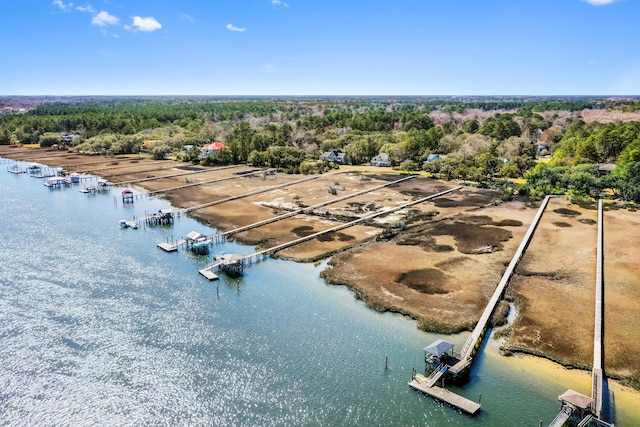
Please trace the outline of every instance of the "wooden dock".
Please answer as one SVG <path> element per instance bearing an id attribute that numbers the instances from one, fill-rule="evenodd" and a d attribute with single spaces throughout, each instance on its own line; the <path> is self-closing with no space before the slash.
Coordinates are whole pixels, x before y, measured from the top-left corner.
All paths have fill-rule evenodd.
<path id="1" fill-rule="evenodd" d="M 211 184 L 225 181 L 230 180 L 252 176 L 264 173 L 270 171 L 269 169 L 267 170 L 262 170 L 253 172 L 249 172 L 245 174 L 226 177 L 209 180 L 186 184 L 174 187 L 158 190 L 151 191 L 146 194 L 150 195 L 154 195 L 158 194 L 191 187 Z M 275 171 L 275 169 L 272 170 Z"/>
<path id="2" fill-rule="evenodd" d="M 549 425 L 549 427 L 563 427 L 566 422 L 570 417 L 572 413 L 572 411 L 566 407 L 563 407 Z"/>
<path id="3" fill-rule="evenodd" d="M 603 251 L 604 239 L 604 221 L 602 200 L 598 200 L 598 214 L 596 260 L 595 306 L 594 315 L 594 351 L 592 373 L 592 388 L 590 400 L 587 396 L 579 395 L 585 403 L 579 404 L 565 397 L 573 390 L 569 390 L 557 398 L 562 402 L 560 411 L 557 416 L 548 426 L 553 427 L 561 427 L 575 409 L 580 411 L 579 415 L 583 417 L 577 427 L 581 427 L 594 424 L 600 426 L 613 426 L 600 418 L 602 414 L 603 398 L 604 369 L 602 357 L 603 347 L 603 316 L 604 278 L 603 265 L 604 255 Z M 565 417 L 562 413 L 570 414 Z"/>
<path id="4" fill-rule="evenodd" d="M 164 243 L 158 243 L 157 246 L 167 252 L 174 252 L 178 250 L 178 244 L 174 244 L 166 242 L 162 242 Z"/>
<path id="5" fill-rule="evenodd" d="M 336 232 L 363 223 L 380 216 L 389 214 L 441 196 L 463 188 L 461 185 L 453 188 L 422 198 L 379 212 L 360 218 L 356 220 L 333 227 L 310 235 L 263 250 L 255 252 L 252 256 L 256 256 L 271 255 L 276 252 L 316 238 L 326 234 Z"/>
<path id="6" fill-rule="evenodd" d="M 230 236 L 238 233 L 256 228 L 286 219 L 290 218 L 297 215 L 312 211 L 319 208 L 355 197 L 393 185 L 398 184 L 404 181 L 415 178 L 417 175 L 410 175 L 410 176 L 386 183 L 353 193 L 342 196 L 310 206 L 294 210 L 290 212 L 251 224 L 250 224 L 211 236 L 216 240 L 224 240 Z"/>
<path id="7" fill-rule="evenodd" d="M 205 169 L 193 171 L 182 172 L 174 174 L 167 175 L 142 178 L 126 181 L 118 182 L 117 185 L 121 186 L 162 179 L 169 178 L 191 175 L 209 172 L 213 172 L 217 170 L 221 170 L 225 169 L 236 168 L 243 165 L 231 165 L 229 166 L 224 166 L 216 168 L 211 169 Z"/>
<path id="8" fill-rule="evenodd" d="M 410 387 L 420 392 L 444 403 L 469 415 L 474 416 L 480 409 L 481 405 L 446 389 L 433 385 L 429 386 L 427 377 L 417 373 L 414 378 L 408 383 Z"/>
<path id="9" fill-rule="evenodd" d="M 316 176 L 311 176 L 298 180 L 264 188 L 258 189 L 250 192 L 244 193 L 237 195 L 228 197 L 218 200 L 187 208 L 184 210 L 188 213 L 197 210 L 212 206 L 223 203 L 259 194 L 278 189 L 283 188 L 301 183 L 320 178 L 320 174 Z"/>
<path id="10" fill-rule="evenodd" d="M 604 331 L 603 328 L 603 289 L 604 285 L 603 268 L 603 242 L 604 238 L 603 225 L 603 207 L 602 200 L 599 200 L 598 207 L 597 249 L 596 256 L 596 285 L 594 325 L 594 358 L 592 370 L 592 399 L 594 399 L 594 405 L 593 412 L 596 418 L 600 418 L 602 410 L 603 388 L 603 370 L 602 355 L 603 343 L 602 339 Z"/>
<path id="11" fill-rule="evenodd" d="M 249 262 L 267 257 L 281 250 L 313 239 L 319 236 L 348 228 L 376 217 L 400 210 L 452 192 L 461 189 L 463 186 L 458 186 L 405 204 L 346 223 L 288 242 L 266 249 L 243 255 L 232 255 L 232 261 L 233 265 L 238 265 L 239 272 Z M 200 275 L 207 277 L 206 272 L 230 263 L 231 259 L 216 257 L 215 262 L 199 270 Z M 174 245 L 167 243 L 161 243 L 156 246 L 168 252 L 172 252 L 177 250 L 178 244 Z"/>
<path id="12" fill-rule="evenodd" d="M 213 273 L 212 269 L 202 269 L 198 271 L 200 274 L 210 281 L 216 280 L 219 279 L 219 276 L 214 273 Z"/>
<path id="13" fill-rule="evenodd" d="M 451 373 L 458 374 L 471 365 L 473 359 L 474 353 L 479 347 L 490 319 L 498 303 L 501 299 L 505 289 L 519 262 L 527 248 L 548 203 L 550 196 L 546 196 L 539 209 L 521 243 L 504 273 L 490 300 L 471 334 L 466 341 L 462 348 L 461 352 L 460 361 L 450 368 Z"/>

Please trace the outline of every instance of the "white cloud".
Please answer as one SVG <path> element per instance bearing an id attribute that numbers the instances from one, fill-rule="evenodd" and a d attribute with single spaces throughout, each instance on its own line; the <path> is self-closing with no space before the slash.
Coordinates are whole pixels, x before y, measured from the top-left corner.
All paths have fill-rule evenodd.
<path id="1" fill-rule="evenodd" d="M 136 31 L 150 32 L 158 30 L 162 28 L 162 26 L 155 18 L 151 17 L 147 17 L 133 16 L 133 29 Z M 131 26 L 127 26 L 126 29 L 131 29 Z"/>
<path id="2" fill-rule="evenodd" d="M 61 10 L 65 11 L 73 7 L 73 3 L 66 3 L 66 4 L 61 0 L 54 0 L 53 2 L 52 0 L 52 5 L 59 7 Z"/>
<path id="3" fill-rule="evenodd" d="M 92 19 L 91 23 L 97 26 L 104 27 L 110 25 L 116 25 L 119 23 L 120 19 L 112 15 L 105 11 L 101 11 L 95 15 Z"/>
<path id="4" fill-rule="evenodd" d="M 581 0 L 584 1 L 595 6 L 600 6 L 609 4 L 613 3 L 618 0 Z"/>
<path id="5" fill-rule="evenodd" d="M 275 6 L 280 6 L 287 7 L 288 9 L 289 5 L 287 3 L 281 0 L 272 0 L 272 4 Z"/>
<path id="6" fill-rule="evenodd" d="M 181 15 L 181 17 L 191 23 L 195 23 L 196 22 L 194 18 L 188 14 L 185 13 Z"/>
<path id="7" fill-rule="evenodd" d="M 77 5 L 76 10 L 83 12 L 93 13 L 97 12 L 93 9 L 91 5 L 87 4 L 87 6 L 78 6 Z"/>
<path id="8" fill-rule="evenodd" d="M 226 27 L 229 31 L 236 32 L 242 32 L 246 31 L 246 28 L 240 28 L 235 26 L 231 24 L 227 24 Z"/>
<path id="9" fill-rule="evenodd" d="M 280 73 L 280 71 L 278 67 L 276 65 L 272 64 L 266 64 L 263 68 L 263 72 L 272 74 L 276 74 Z"/>

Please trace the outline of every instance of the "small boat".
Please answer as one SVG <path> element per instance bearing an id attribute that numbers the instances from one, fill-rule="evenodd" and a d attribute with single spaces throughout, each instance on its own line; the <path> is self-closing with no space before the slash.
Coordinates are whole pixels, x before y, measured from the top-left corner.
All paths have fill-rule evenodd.
<path id="1" fill-rule="evenodd" d="M 79 183 L 80 181 L 80 174 L 76 173 L 72 173 L 71 175 L 70 173 L 70 179 L 72 183 Z"/>
<path id="2" fill-rule="evenodd" d="M 138 222 L 125 220 L 124 219 L 119 221 L 121 228 L 129 228 L 136 229 L 138 228 L 138 224 L 136 223 Z"/>

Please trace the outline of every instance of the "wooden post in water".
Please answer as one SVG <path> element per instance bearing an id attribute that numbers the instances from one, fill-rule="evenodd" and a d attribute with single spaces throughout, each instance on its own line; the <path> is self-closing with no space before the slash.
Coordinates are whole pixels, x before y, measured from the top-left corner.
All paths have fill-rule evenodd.
<path id="1" fill-rule="evenodd" d="M 481 393 L 479 393 L 478 403 L 481 404 L 481 397 L 482 397 Z"/>
<path id="2" fill-rule="evenodd" d="M 385 356 L 385 371 L 389 370 L 388 369 L 388 356 Z"/>

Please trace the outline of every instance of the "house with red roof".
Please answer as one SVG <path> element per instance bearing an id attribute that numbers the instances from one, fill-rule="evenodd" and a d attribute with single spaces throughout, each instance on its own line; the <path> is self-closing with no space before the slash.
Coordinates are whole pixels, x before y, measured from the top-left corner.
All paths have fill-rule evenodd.
<path id="1" fill-rule="evenodd" d="M 221 142 L 217 141 L 210 144 L 201 147 L 201 152 L 199 156 L 201 158 L 207 157 L 209 155 L 217 151 L 228 147 L 227 145 Z"/>

